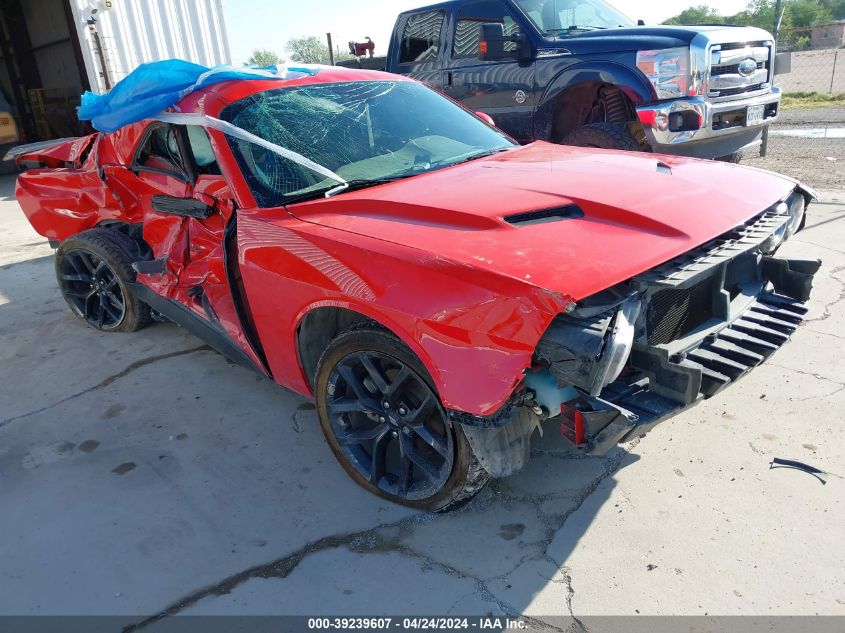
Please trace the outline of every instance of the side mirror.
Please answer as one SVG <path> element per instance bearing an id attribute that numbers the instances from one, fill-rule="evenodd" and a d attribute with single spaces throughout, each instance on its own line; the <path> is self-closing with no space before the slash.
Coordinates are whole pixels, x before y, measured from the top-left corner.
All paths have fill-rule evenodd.
<path id="1" fill-rule="evenodd" d="M 225 178 L 221 175 L 209 175 L 205 174 L 198 177 L 194 185 L 193 196 L 194 198 L 210 207 L 219 209 L 227 217 L 234 208 L 234 196 Z"/>
<path id="2" fill-rule="evenodd" d="M 152 208 L 158 212 L 185 217 L 200 219 L 207 219 L 219 212 L 228 217 L 234 209 L 234 197 L 228 184 L 222 175 L 201 175 L 197 179 L 193 189 L 193 197 L 180 197 L 165 195 L 152 195 L 151 204 Z"/>
<path id="3" fill-rule="evenodd" d="M 493 118 L 485 112 L 477 111 L 474 114 L 485 122 L 490 126 L 495 127 L 495 123 Z"/>
<path id="4" fill-rule="evenodd" d="M 531 57 L 530 47 L 524 35 L 518 34 L 508 36 L 504 35 L 504 27 L 502 23 L 482 23 L 481 28 L 481 36 L 478 49 L 478 59 L 485 61 L 491 61 L 509 58 L 527 59 Z M 511 42 L 519 44 L 517 52 L 508 52 L 504 50 L 504 44 Z"/>
<path id="5" fill-rule="evenodd" d="M 192 198 L 183 198 L 165 195 L 153 195 L 151 201 L 151 205 L 154 210 L 163 213 L 183 217 L 189 217 L 199 219 L 206 219 L 212 216 L 216 211 L 215 207 L 206 204 L 198 199 Z"/>

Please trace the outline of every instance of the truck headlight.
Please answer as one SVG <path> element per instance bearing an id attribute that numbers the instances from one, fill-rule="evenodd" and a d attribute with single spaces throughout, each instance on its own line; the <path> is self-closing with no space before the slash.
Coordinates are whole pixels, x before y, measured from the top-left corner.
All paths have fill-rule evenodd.
<path id="1" fill-rule="evenodd" d="M 636 64 L 638 68 L 648 79 L 656 91 L 658 98 L 663 99 L 683 97 L 690 95 L 691 80 L 690 63 L 690 52 L 688 47 L 678 47 L 670 49 L 638 51 L 636 58 Z"/>
<path id="2" fill-rule="evenodd" d="M 806 204 L 805 196 L 799 191 L 795 191 L 787 200 L 789 216 L 789 220 L 787 224 L 785 238 L 789 238 L 798 231 L 804 219 Z"/>

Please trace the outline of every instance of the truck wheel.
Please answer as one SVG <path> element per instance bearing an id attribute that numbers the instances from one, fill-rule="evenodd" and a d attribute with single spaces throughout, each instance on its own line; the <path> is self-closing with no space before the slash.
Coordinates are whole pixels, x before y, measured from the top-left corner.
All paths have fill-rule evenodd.
<path id="1" fill-rule="evenodd" d="M 371 492 L 393 502 L 428 511 L 442 512 L 456 508 L 470 500 L 489 480 L 489 474 L 481 467 L 459 425 L 449 421 L 429 376 L 422 364 L 400 340 L 388 332 L 372 327 L 354 326 L 334 339 L 320 358 L 316 382 L 316 401 L 321 427 L 336 458 L 356 483 Z"/>
<path id="2" fill-rule="evenodd" d="M 585 125 L 575 130 L 559 142 L 563 144 L 586 147 L 632 151 L 640 151 L 641 147 L 630 132 L 622 125 L 604 122 L 599 122 Z"/>
<path id="3" fill-rule="evenodd" d="M 129 332 L 139 330 L 151 321 L 150 308 L 134 297 L 128 290 L 125 283 L 135 281 L 135 273 L 131 266 L 133 258 L 128 251 L 130 238 L 113 229 L 95 228 L 76 235 L 62 242 L 57 251 L 55 266 L 58 283 L 64 298 L 75 315 L 97 330 L 115 332 Z"/>

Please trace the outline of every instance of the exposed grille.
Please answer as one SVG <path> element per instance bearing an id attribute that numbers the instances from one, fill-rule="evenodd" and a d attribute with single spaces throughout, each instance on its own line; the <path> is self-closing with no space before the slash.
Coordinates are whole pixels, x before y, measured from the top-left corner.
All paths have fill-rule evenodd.
<path id="1" fill-rule="evenodd" d="M 704 274 L 713 268 L 757 247 L 789 219 L 787 213 L 776 205 L 721 236 L 699 247 L 639 275 L 635 279 L 644 284 L 668 287 L 678 287 L 686 284 L 694 277 Z"/>
<path id="2" fill-rule="evenodd" d="M 646 327 L 649 344 L 656 345 L 668 343 L 691 331 L 711 318 L 713 313 L 714 286 L 717 278 L 712 277 L 689 288 L 658 291 L 651 296 L 647 311 Z"/>

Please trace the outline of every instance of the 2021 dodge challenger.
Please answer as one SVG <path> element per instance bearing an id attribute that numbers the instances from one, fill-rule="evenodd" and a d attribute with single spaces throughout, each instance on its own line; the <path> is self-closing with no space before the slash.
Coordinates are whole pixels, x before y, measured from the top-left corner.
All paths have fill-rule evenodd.
<path id="1" fill-rule="evenodd" d="M 482 118 L 415 81 L 384 73 L 324 67 L 283 80 L 231 80 L 196 89 L 160 115 L 102 133 L 18 151 L 17 197 L 33 228 L 55 245 L 58 285 L 72 312 L 92 328 L 130 333 L 163 316 L 191 330 L 226 355 L 290 389 L 315 399 L 323 433 L 340 464 L 359 485 L 390 500 L 429 510 L 449 510 L 471 498 L 490 478 L 514 474 L 529 460 L 531 437 L 542 420 L 554 417 L 566 437 L 586 451 L 602 452 L 722 389 L 770 356 L 799 325 L 819 261 L 778 258 L 778 247 L 802 227 L 812 192 L 786 177 L 738 166 L 682 158 L 535 143 L 521 147 Z"/>

